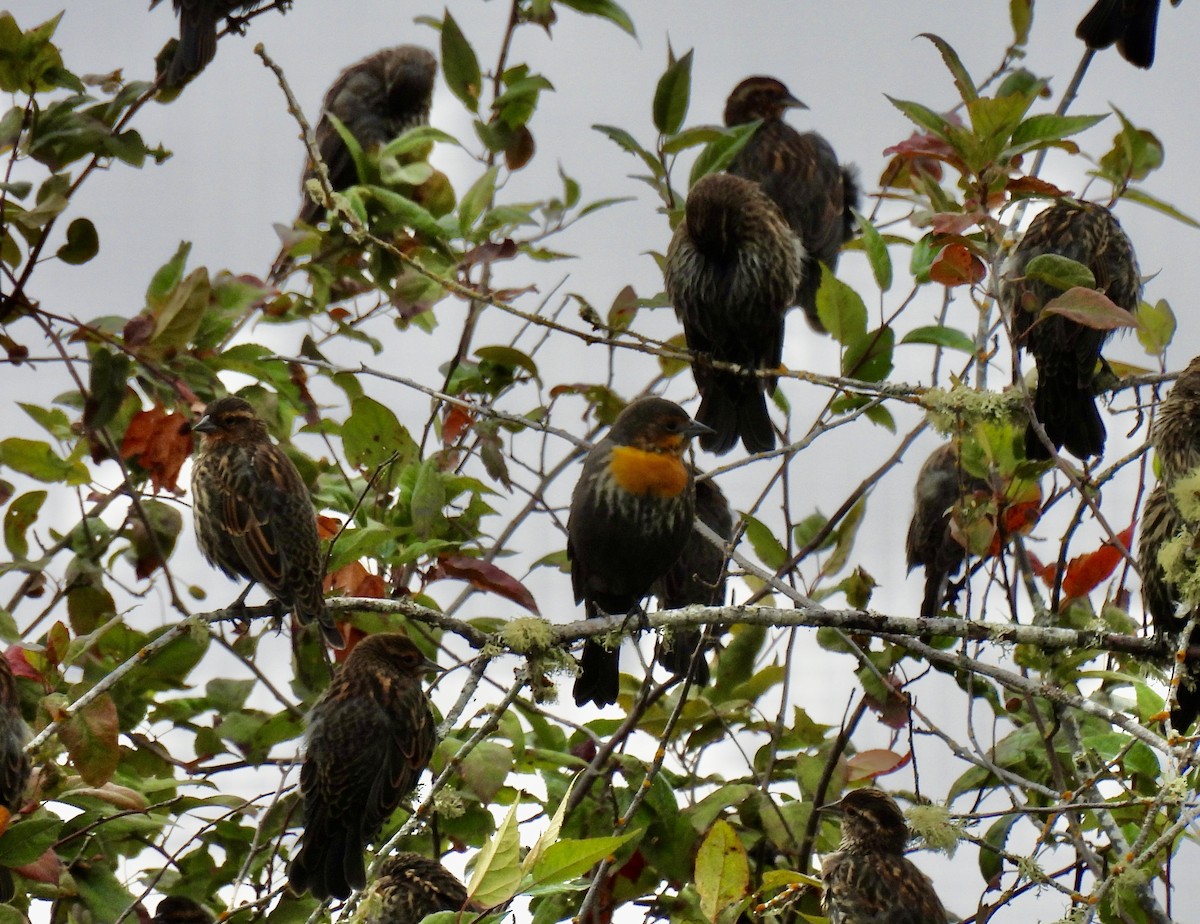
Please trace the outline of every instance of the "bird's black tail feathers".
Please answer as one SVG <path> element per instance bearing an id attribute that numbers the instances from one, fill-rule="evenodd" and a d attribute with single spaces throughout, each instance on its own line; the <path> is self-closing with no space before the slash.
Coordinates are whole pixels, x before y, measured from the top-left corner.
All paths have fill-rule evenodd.
<path id="1" fill-rule="evenodd" d="M 1034 398 L 1035 416 L 1056 448 L 1063 448 L 1081 460 L 1102 454 L 1105 446 L 1106 430 L 1093 394 L 1087 389 L 1080 386 L 1074 374 L 1067 376 L 1042 375 L 1040 369 L 1039 381 Z M 1026 432 L 1025 449 L 1027 458 L 1034 460 L 1046 460 L 1051 456 L 1031 425 Z"/>
<path id="2" fill-rule="evenodd" d="M 660 642 L 658 660 L 663 667 L 675 676 L 686 677 L 690 673 L 692 682 L 698 686 L 706 686 L 710 680 L 710 671 L 702 650 L 702 631 L 694 629 L 677 629 L 669 642 Z"/>
<path id="3" fill-rule="evenodd" d="M 573 692 L 576 705 L 580 706 L 592 701 L 598 706 L 608 705 L 616 702 L 619 690 L 619 649 L 609 650 L 597 642 L 588 639 L 585 643 L 581 658 L 581 672 L 574 685 Z"/>
<path id="4" fill-rule="evenodd" d="M 765 452 L 775 448 L 775 435 L 767 407 L 767 399 L 756 380 L 729 375 L 710 379 L 701 391 L 702 401 L 695 419 L 715 431 L 699 438 L 700 445 L 706 450 L 718 455 L 725 454 L 735 447 L 740 437 L 748 453 Z"/>

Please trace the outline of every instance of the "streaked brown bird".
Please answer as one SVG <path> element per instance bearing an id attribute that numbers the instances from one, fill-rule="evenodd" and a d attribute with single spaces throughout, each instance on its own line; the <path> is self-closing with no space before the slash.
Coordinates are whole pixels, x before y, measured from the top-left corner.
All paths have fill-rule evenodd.
<path id="1" fill-rule="evenodd" d="M 203 70 L 213 59 L 216 53 L 217 29 L 220 21 L 239 12 L 248 12 L 263 4 L 267 0 L 171 0 L 180 22 L 180 39 L 165 75 L 165 84 L 169 87 L 179 87 Z M 150 9 L 156 6 L 163 0 L 151 0 Z"/>
<path id="2" fill-rule="evenodd" d="M 468 894 L 462 883 L 438 861 L 413 852 L 401 852 L 387 859 L 381 866 L 373 887 L 380 896 L 380 907 L 366 919 L 369 924 L 418 924 L 426 916 L 440 911 L 459 912 L 468 906 Z"/>
<path id="3" fill-rule="evenodd" d="M 182 896 L 169 896 L 161 900 L 150 924 L 213 924 L 215 917 L 208 909 L 192 899 Z"/>
<path id="4" fill-rule="evenodd" d="M 664 271 L 666 291 L 683 326 L 688 349 L 697 356 L 691 366 L 702 401 L 696 419 L 714 431 L 700 437 L 702 447 L 717 454 L 727 453 L 740 439 L 751 454 L 772 449 L 776 442 L 765 395 L 775 389 L 775 377 L 758 377 L 755 371 L 777 368 L 781 362 L 785 316 L 798 282 L 801 245 L 773 203 L 754 182 L 733 176 L 709 174 L 692 186 L 684 215 L 668 248 Z M 705 363 L 704 358 L 741 365 L 742 373 L 716 369 Z"/>
<path id="5" fill-rule="evenodd" d="M 322 159 L 327 166 L 332 187 L 340 191 L 360 182 L 354 160 L 330 117 L 339 119 L 365 152 L 383 145 L 415 127 L 428 124 L 437 65 L 436 58 L 428 50 L 412 45 L 404 45 L 381 50 L 348 67 L 336 79 L 327 92 L 323 102 L 321 117 L 315 129 L 315 140 Z M 312 225 L 324 211 L 304 190 L 306 182 L 315 176 L 314 166 L 308 163 L 302 178 L 302 203 L 298 219 Z"/>
<path id="6" fill-rule="evenodd" d="M 894 800 L 881 790 L 869 788 L 849 791 L 838 802 L 824 806 L 819 810 L 839 814 L 843 820 L 840 849 L 826 858 L 822 867 L 823 892 L 822 904 L 831 924 L 945 924 L 948 916 L 929 879 L 903 853 L 910 834 L 905 818 Z"/>
<path id="7" fill-rule="evenodd" d="M 1170 498 L 1166 484 L 1159 484 L 1148 494 L 1143 511 L 1138 550 L 1138 564 L 1141 575 L 1144 605 L 1151 615 L 1156 634 L 1178 636 L 1187 625 L 1190 615 L 1186 610 L 1180 612 L 1182 597 L 1179 587 L 1167 578 L 1158 555 L 1165 544 L 1185 529 L 1185 523 Z M 1189 657 L 1177 668 L 1180 672 L 1176 704 L 1171 713 L 1171 724 L 1176 733 L 1185 734 L 1200 716 L 1200 657 Z M 1189 654 L 1200 650 L 1200 630 L 1194 630 L 1188 642 Z M 1197 530 L 1194 526 L 1188 531 L 1194 536 Z"/>
<path id="8" fill-rule="evenodd" d="M 363 848 L 376 837 L 399 803 L 414 789 L 436 746 L 436 727 L 421 678 L 439 668 L 405 634 L 381 633 L 365 637 L 353 649 L 309 714 L 305 757 L 301 768 L 300 785 L 304 807 L 302 844 L 288 874 L 291 887 L 297 894 L 309 890 L 316 898 L 344 897 L 366 885 Z"/>
<path id="9" fill-rule="evenodd" d="M 1155 450 L 1164 482 L 1170 484 L 1185 476 L 1200 465 L 1200 357 L 1195 357 L 1178 377 L 1169 393 L 1156 408 L 1150 438 Z"/>
<path id="10" fill-rule="evenodd" d="M 31 764 L 24 750 L 30 731 L 21 714 L 16 681 L 7 658 L 0 651 L 0 804 L 7 812 L 10 819 L 24 804 L 31 773 Z M 15 896 L 15 885 L 10 869 L 0 866 L 0 902 L 10 902 Z"/>
<path id="11" fill-rule="evenodd" d="M 1107 48 L 1116 43 L 1119 52 L 1126 61 L 1140 68 L 1149 68 L 1154 63 L 1156 31 L 1160 0 L 1098 0 L 1078 24 L 1075 34 L 1090 48 L 1097 50 Z M 1173 6 L 1178 6 L 1181 0 L 1171 0 Z"/>
<path id="12" fill-rule="evenodd" d="M 799 133 L 782 119 L 788 109 L 809 108 L 793 96 L 781 81 L 767 76 L 751 76 L 738 84 L 727 98 L 723 122 L 730 127 L 761 120 L 762 124 L 730 164 L 728 172 L 759 183 L 776 205 L 804 246 L 803 266 L 792 303 L 802 307 L 812 328 L 824 332 L 817 312 L 816 295 L 821 279 L 820 263 L 835 271 L 843 244 L 852 237 L 855 220 L 853 214 L 859 203 L 859 189 L 853 168 L 839 164 L 836 153 L 826 139 L 816 132 Z"/>
<path id="13" fill-rule="evenodd" d="M 340 649 L 345 643 L 326 607 L 323 591 L 324 568 L 312 499 L 296 467 L 280 447 L 272 442 L 265 424 L 246 400 L 232 395 L 211 402 L 192 429 L 201 435 L 192 476 L 196 536 L 204 557 L 232 578 L 245 578 L 266 588 L 285 608 L 294 612 L 301 625 L 317 622 L 327 643 Z"/>
<path id="14" fill-rule="evenodd" d="M 725 601 L 726 581 L 726 552 L 710 542 L 693 529 L 679 558 L 658 583 L 657 594 L 664 608 L 675 609 L 695 604 L 720 605 Z M 704 687 L 710 680 L 709 667 L 701 650 L 702 632 L 697 629 L 677 629 L 669 640 L 665 639 L 660 643 L 658 658 L 663 667 L 676 676 L 686 676 L 690 672 L 693 683 Z M 734 526 L 733 514 L 723 493 L 712 478 L 695 481 L 695 517 L 727 542 L 732 541 Z"/>
<path id="15" fill-rule="evenodd" d="M 1055 449 L 1063 448 L 1081 460 L 1103 453 L 1106 431 L 1095 401 L 1094 384 L 1102 346 L 1112 331 L 1095 329 L 1062 315 L 1042 312 L 1048 302 L 1063 293 L 1050 283 L 1023 275 L 1030 261 L 1041 254 L 1055 254 L 1085 265 L 1093 274 L 1097 288 L 1119 307 L 1133 313 L 1137 309 L 1141 288 L 1140 275 L 1131 242 L 1107 208 L 1093 203 L 1064 199 L 1037 215 L 1014 249 L 1001 284 L 1001 301 L 1012 322 L 1015 345 L 1032 353 L 1039 373 L 1033 411 Z M 1026 456 L 1037 461 L 1051 456 L 1031 425 L 1026 434 Z"/>
<path id="16" fill-rule="evenodd" d="M 919 472 L 914 490 L 914 512 L 908 529 L 906 545 L 908 570 L 922 565 L 925 572 L 925 589 L 920 615 L 927 618 L 937 616 L 945 599 L 949 578 L 958 572 L 966 558 L 967 550 L 955 537 L 951 529 L 953 509 L 964 498 L 977 491 L 988 489 L 986 481 L 965 472 L 959 462 L 957 444 L 950 442 L 939 447 L 927 458 Z"/>
<path id="17" fill-rule="evenodd" d="M 589 451 L 572 498 L 567 528 L 573 590 L 576 602 L 583 602 L 588 618 L 641 613 L 641 601 L 680 556 L 692 531 L 695 492 L 692 468 L 682 459 L 692 437 L 709 431 L 674 403 L 658 397 L 644 397 L 628 405 L 615 420 L 608 434 Z M 573 689 L 577 706 L 591 701 L 601 706 L 615 702 L 619 691 L 619 649 L 610 650 L 592 639 L 585 642 L 580 672 Z"/>

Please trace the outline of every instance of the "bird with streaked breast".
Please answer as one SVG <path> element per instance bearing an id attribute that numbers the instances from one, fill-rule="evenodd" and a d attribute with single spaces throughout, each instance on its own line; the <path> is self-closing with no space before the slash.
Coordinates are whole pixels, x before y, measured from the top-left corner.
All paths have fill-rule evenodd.
<path id="1" fill-rule="evenodd" d="M 677 561 L 692 530 L 695 492 L 692 471 L 683 458 L 692 437 L 710 431 L 692 419 L 677 404 L 658 397 L 647 397 L 631 403 L 617 418 L 608 434 L 589 451 L 572 497 L 568 526 L 568 553 L 576 602 L 584 602 L 588 618 L 639 613 L 641 602 L 658 579 Z M 580 673 L 574 688 L 575 703 L 605 705 L 615 702 L 619 688 L 619 650 L 607 650 L 598 641 L 588 640 L 584 646 Z"/>

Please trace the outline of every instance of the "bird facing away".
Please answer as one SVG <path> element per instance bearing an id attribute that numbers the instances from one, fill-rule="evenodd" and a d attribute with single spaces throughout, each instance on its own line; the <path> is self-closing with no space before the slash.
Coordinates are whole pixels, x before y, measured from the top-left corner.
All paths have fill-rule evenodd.
<path id="1" fill-rule="evenodd" d="M 363 849 L 376 836 L 404 797 L 414 789 L 436 746 L 435 723 L 421 677 L 438 669 L 405 634 L 381 633 L 365 637 L 354 648 L 309 714 L 305 755 L 300 774 L 304 829 L 301 846 L 289 872 L 290 885 L 297 894 L 309 890 L 316 898 L 347 898 L 352 890 L 366 887 Z"/>
<path id="2" fill-rule="evenodd" d="M 664 608 L 675 609 L 695 604 L 720 606 L 725 600 L 726 578 L 726 552 L 710 542 L 693 529 L 679 558 L 668 570 L 659 583 L 657 593 Z M 690 671 L 694 684 L 706 686 L 711 678 L 708 665 L 701 651 L 702 635 L 700 629 L 676 629 L 670 641 L 660 644 L 659 662 L 675 676 L 686 676 Z M 728 543 L 732 541 L 734 526 L 733 516 L 725 496 L 712 478 L 695 481 L 695 517 Z"/>
<path id="3" fill-rule="evenodd" d="M 951 525 L 953 509 L 964 497 L 988 487 L 984 480 L 966 473 L 961 467 L 956 445 L 952 442 L 940 446 L 927 458 L 919 472 L 914 491 L 914 512 L 908 529 L 906 546 L 908 571 L 920 565 L 925 569 L 925 589 L 920 615 L 928 618 L 938 615 L 945 597 L 949 577 L 958 572 L 966 558 L 967 550 L 952 534 Z"/>
<path id="4" fill-rule="evenodd" d="M 778 79 L 755 75 L 740 82 L 727 99 L 724 115 L 725 125 L 730 127 L 761 120 L 762 124 L 730 164 L 727 172 L 759 183 L 804 245 L 803 266 L 792 303 L 800 305 L 814 330 L 825 331 L 817 314 L 816 295 L 821 279 L 820 263 L 835 271 L 842 246 L 852 236 L 855 220 L 853 214 L 859 203 L 859 190 L 853 169 L 839 164 L 836 153 L 827 140 L 815 132 L 799 133 L 782 120 L 790 108 L 806 108 Z"/>
<path id="5" fill-rule="evenodd" d="M 322 587 L 324 568 L 312 499 L 298 471 L 283 450 L 271 441 L 266 426 L 246 400 L 228 395 L 211 403 L 193 429 L 201 435 L 192 476 L 196 536 L 204 557 L 232 578 L 242 577 L 263 585 L 285 608 L 294 611 L 301 625 L 317 622 L 327 643 L 340 649 L 345 643 L 326 607 Z"/>
<path id="6" fill-rule="evenodd" d="M 1164 482 L 1170 484 L 1187 475 L 1200 464 L 1200 357 L 1195 357 L 1178 377 L 1170 392 L 1156 409 L 1150 439 L 1155 450 Z"/>
<path id="7" fill-rule="evenodd" d="M 1033 413 L 1056 449 L 1063 448 L 1081 460 L 1102 454 L 1107 433 L 1095 402 L 1094 381 L 1101 347 L 1112 331 L 1092 328 L 1059 314 L 1043 314 L 1045 305 L 1062 292 L 1047 282 L 1024 276 L 1026 266 L 1037 255 L 1056 254 L 1086 266 L 1094 276 L 1097 288 L 1119 307 L 1134 313 L 1140 299 L 1140 277 L 1132 244 L 1110 212 L 1098 204 L 1063 199 L 1037 216 L 1016 246 L 1001 284 L 1001 301 L 1012 322 L 1015 345 L 1033 354 L 1038 373 Z M 1051 456 L 1031 424 L 1026 433 L 1026 457 L 1041 461 Z"/>
<path id="8" fill-rule="evenodd" d="M 568 522 L 568 554 L 575 600 L 584 603 L 588 618 L 640 613 L 642 600 L 680 556 L 692 531 L 695 492 L 692 468 L 682 460 L 691 438 L 708 430 L 694 421 L 678 405 L 658 397 L 644 397 L 628 405 L 617 418 L 605 438 L 596 443 L 584 460 L 581 476 L 573 492 Z M 573 689 L 577 706 L 591 701 L 601 706 L 615 703 L 619 689 L 619 649 L 610 650 L 592 639 L 585 642 L 580 672 Z"/>
<path id="9" fill-rule="evenodd" d="M 440 911 L 459 912 L 468 904 L 468 894 L 461 882 L 438 861 L 413 852 L 401 852 L 383 862 L 373 887 L 380 896 L 379 909 L 367 917 L 367 924 L 418 924 L 426 916 Z"/>
<path id="10" fill-rule="evenodd" d="M 165 76 L 165 85 L 169 87 L 179 87 L 195 76 L 212 61 L 216 53 L 217 27 L 222 18 L 229 17 L 238 12 L 249 12 L 266 0 L 173 0 L 173 5 L 180 22 L 180 40 Z M 156 6 L 163 0 L 151 0 L 150 9 Z"/>
<path id="11" fill-rule="evenodd" d="M 697 355 L 691 366 L 702 401 L 696 419 L 715 431 L 700 438 L 701 447 L 718 454 L 727 453 L 741 439 L 749 453 L 768 451 L 776 445 L 765 394 L 775 389 L 775 378 L 755 376 L 755 370 L 776 369 L 781 362 L 785 317 L 799 278 L 799 257 L 802 247 L 774 204 L 754 182 L 733 176 L 710 174 L 700 179 L 691 189 L 684 214 L 667 251 L 664 273 L 666 291 L 683 326 L 689 352 Z M 703 357 L 742 366 L 743 372 L 719 370 L 705 364 Z"/>
<path id="12" fill-rule="evenodd" d="M 437 64 L 436 58 L 427 50 L 410 44 L 381 50 L 350 66 L 337 77 L 324 98 L 321 117 L 315 130 L 315 141 L 322 159 L 327 165 L 332 188 L 339 191 L 359 183 L 355 162 L 330 117 L 340 120 L 364 151 L 387 143 L 411 129 L 428 123 Z M 308 163 L 302 178 L 302 202 L 299 220 L 312 225 L 323 212 L 323 208 L 310 198 L 303 187 L 316 174 L 313 165 Z"/>
<path id="13" fill-rule="evenodd" d="M 1130 63 L 1140 68 L 1149 68 L 1154 63 L 1156 31 L 1160 0 L 1098 0 L 1078 24 L 1075 34 L 1090 48 L 1096 50 L 1107 48 L 1116 43 L 1121 56 Z M 1181 0 L 1172 0 L 1172 6 L 1178 6 Z"/>
<path id="14" fill-rule="evenodd" d="M 169 896 L 160 901 L 151 924 L 213 924 L 215 918 L 213 914 L 193 899 L 181 896 Z"/>
<path id="15" fill-rule="evenodd" d="M 1182 596 L 1176 584 L 1168 579 L 1158 556 L 1165 544 L 1184 529 L 1185 523 L 1172 502 L 1165 483 L 1160 483 L 1149 493 L 1143 510 L 1138 550 L 1138 564 L 1141 575 L 1144 605 L 1150 614 L 1157 634 L 1178 635 L 1187 625 L 1190 613 L 1178 613 Z M 1177 668 L 1180 672 L 1176 706 L 1171 713 L 1171 723 L 1175 732 L 1184 735 L 1200 715 L 1200 658 L 1189 657 Z M 1192 632 L 1188 645 L 1189 650 L 1194 652 L 1200 644 L 1200 629 Z"/>
<path id="16" fill-rule="evenodd" d="M 23 749 L 30 736 L 29 729 L 21 715 L 16 681 L 7 658 L 0 651 L 0 806 L 6 809 L 10 817 L 22 807 L 29 784 L 31 769 L 30 761 Z M 10 870 L 6 867 L 0 867 L 0 902 L 9 902 L 15 897 L 15 884 Z"/>
<path id="17" fill-rule="evenodd" d="M 839 801 L 820 809 L 841 815 L 842 833 L 839 850 L 824 859 L 821 876 L 823 883 L 822 905 L 831 924 L 945 924 L 948 916 L 929 879 L 903 853 L 910 834 L 904 816 L 893 799 L 881 790 L 868 788 L 850 791 Z"/>

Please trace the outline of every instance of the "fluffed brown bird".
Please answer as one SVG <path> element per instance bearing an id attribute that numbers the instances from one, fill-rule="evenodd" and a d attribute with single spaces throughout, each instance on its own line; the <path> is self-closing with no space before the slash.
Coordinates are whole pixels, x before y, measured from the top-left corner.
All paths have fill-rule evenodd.
<path id="1" fill-rule="evenodd" d="M 1189 613 L 1179 613 L 1182 596 L 1177 585 L 1168 579 L 1158 557 L 1163 546 L 1183 530 L 1186 525 L 1172 502 L 1166 484 L 1158 484 L 1148 495 L 1143 510 L 1138 549 L 1138 564 L 1141 575 L 1144 604 L 1150 614 L 1157 634 L 1178 636 L 1189 622 Z M 1176 705 L 1171 714 L 1172 726 L 1177 733 L 1185 734 L 1200 716 L 1200 658 L 1188 657 L 1178 668 L 1180 673 Z M 1188 642 L 1189 651 L 1200 649 L 1200 629 L 1193 631 Z M 1193 535 L 1197 532 L 1194 527 L 1190 531 Z"/>
<path id="2" fill-rule="evenodd" d="M 752 76 L 739 83 L 728 97 L 723 122 L 730 127 L 759 120 L 763 122 L 728 167 L 728 172 L 759 183 L 767 195 L 774 201 L 804 247 L 803 266 L 792 303 L 802 307 L 812 328 L 824 332 L 817 311 L 816 296 L 821 280 L 820 263 L 835 271 L 843 244 L 851 238 L 854 228 L 853 210 L 859 207 L 859 189 L 853 169 L 838 163 L 837 155 L 828 141 L 816 132 L 799 133 L 782 120 L 788 108 L 808 108 L 779 80 L 764 76 Z"/>
<path id="3" fill-rule="evenodd" d="M 216 52 L 217 28 L 221 19 L 232 16 L 238 12 L 248 12 L 263 4 L 267 0 L 173 0 L 173 5 L 180 22 L 180 40 L 165 76 L 165 85 L 169 87 L 179 87 L 195 76 L 211 62 Z M 151 0 L 150 9 L 156 6 L 163 0 Z"/>
<path id="4" fill-rule="evenodd" d="M 692 371 L 702 400 L 696 419 L 714 431 L 701 437 L 701 446 L 717 454 L 727 453 L 741 439 L 749 453 L 772 450 L 775 440 L 765 395 L 775 389 L 775 379 L 755 376 L 754 371 L 777 368 L 781 360 L 785 318 L 799 279 L 799 253 L 803 249 L 774 204 L 754 182 L 733 176 L 710 174 L 700 179 L 690 191 L 683 220 L 679 223 L 667 252 L 664 272 L 666 291 L 683 326 L 688 349 L 701 357 L 693 360 Z M 744 367 L 742 373 L 715 369 L 705 364 L 703 356 Z"/>
<path id="5" fill-rule="evenodd" d="M 1164 482 L 1173 483 L 1200 465 L 1200 357 L 1195 357 L 1179 376 L 1168 394 L 1156 408 L 1150 438 L 1155 450 Z"/>
<path id="6" fill-rule="evenodd" d="M 583 602 L 588 618 L 641 613 L 641 601 L 680 556 L 692 531 L 695 491 L 692 470 L 682 459 L 692 436 L 709 431 L 694 421 L 676 404 L 658 397 L 645 397 L 630 404 L 618 416 L 605 438 L 596 443 L 583 462 L 583 470 L 573 493 L 568 522 L 568 554 L 576 603 Z M 615 702 L 619 691 L 619 650 L 610 650 L 592 639 L 584 643 L 580 674 L 573 688 L 577 706 L 591 701 L 603 706 Z"/>
<path id="7" fill-rule="evenodd" d="M 459 912 L 468 905 L 468 894 L 462 883 L 438 861 L 413 852 L 401 852 L 383 862 L 373 887 L 381 897 L 378 909 L 367 917 L 368 924 L 418 924 L 426 916 L 440 911 Z"/>
<path id="8" fill-rule="evenodd" d="M 945 924 L 948 916 L 929 879 L 903 853 L 910 834 L 905 818 L 894 800 L 881 790 L 869 788 L 847 792 L 839 802 L 824 806 L 820 810 L 839 814 L 843 820 L 840 849 L 826 858 L 822 867 L 823 892 L 822 904 L 831 924 Z"/>
<path id="9" fill-rule="evenodd" d="M 154 917 L 150 924 L 213 924 L 215 917 L 210 911 L 194 900 L 183 896 L 168 896 L 159 903 Z"/>
<path id="10" fill-rule="evenodd" d="M 1049 283 L 1023 275 L 1029 262 L 1038 255 L 1057 254 L 1090 268 L 1098 289 L 1119 307 L 1134 313 L 1140 298 L 1141 282 L 1132 244 L 1110 212 L 1098 204 L 1062 199 L 1036 217 L 1015 248 L 1001 284 L 1001 300 L 1012 322 L 1015 345 L 1032 353 L 1039 374 L 1033 410 L 1052 444 L 1083 460 L 1103 453 L 1106 431 L 1095 401 L 1094 382 L 1102 346 L 1112 331 L 1092 328 L 1059 314 L 1043 314 L 1043 307 L 1062 292 Z M 1051 455 L 1031 425 L 1026 434 L 1026 456 L 1031 459 L 1047 459 Z"/>
<path id="11" fill-rule="evenodd" d="M 718 605 L 724 602 L 726 586 L 726 552 L 715 546 L 693 529 L 681 555 L 659 582 L 657 593 L 664 608 L 675 609 L 695 604 Z M 702 632 L 697 629 L 677 629 L 669 639 L 660 642 L 658 661 L 675 676 L 686 676 L 690 671 L 693 682 L 701 687 L 707 685 L 710 679 L 709 667 L 701 650 Z M 723 493 L 712 478 L 695 481 L 695 517 L 728 543 L 732 540 L 734 525 L 732 512 Z"/>
<path id="12" fill-rule="evenodd" d="M 0 651 L 0 804 L 12 817 L 24 803 L 31 773 L 30 761 L 23 749 L 31 733 L 20 712 L 19 699 L 15 678 L 7 658 Z M 10 870 L 6 867 L 0 867 L 0 902 L 10 902 L 15 896 L 15 884 Z"/>
<path id="13" fill-rule="evenodd" d="M 1160 0 L 1098 0 L 1078 24 L 1075 34 L 1090 48 L 1097 50 L 1107 48 L 1116 43 L 1121 56 L 1130 63 L 1140 68 L 1149 68 L 1154 63 L 1156 31 Z M 1178 6 L 1181 0 L 1172 0 L 1172 6 Z"/>
<path id="14" fill-rule="evenodd" d="M 428 124 L 437 65 L 436 58 L 428 50 L 412 45 L 403 45 L 381 50 L 348 67 L 336 78 L 324 97 L 321 117 L 315 129 L 315 140 L 322 159 L 327 166 L 332 187 L 340 191 L 359 182 L 355 162 L 330 117 L 339 119 L 364 151 L 383 145 L 415 127 Z M 308 163 L 302 178 L 302 203 L 298 219 L 312 225 L 324 211 L 304 190 L 307 181 L 315 176 L 314 166 Z"/>
<path id="15" fill-rule="evenodd" d="M 396 632 L 370 635 L 356 645 L 310 713 L 300 783 L 304 809 L 302 845 L 288 872 L 291 888 L 299 894 L 308 889 L 316 898 L 347 898 L 352 890 L 366 887 L 363 848 L 374 839 L 404 797 L 414 789 L 436 746 L 435 723 L 421 677 L 438 669 L 407 636 Z"/>
<path id="16" fill-rule="evenodd" d="M 294 611 L 301 625 L 317 622 L 327 643 L 340 649 L 345 643 L 326 607 L 323 591 L 324 566 L 311 496 L 295 466 L 281 448 L 272 442 L 265 424 L 247 401 L 233 395 L 212 401 L 192 429 L 201 435 L 192 476 L 195 526 L 199 547 L 206 559 L 232 578 L 242 577 L 263 585 L 285 608 Z"/>
<path id="17" fill-rule="evenodd" d="M 938 447 L 926 460 L 919 471 L 914 491 L 914 512 L 908 529 L 906 545 L 908 570 L 922 565 L 925 572 L 925 590 L 920 612 L 921 617 L 937 617 L 944 600 L 949 578 L 958 572 L 966 558 L 967 550 L 953 535 L 951 528 L 953 508 L 965 497 L 977 491 L 987 489 L 987 482 L 965 472 L 960 464 L 957 446 L 952 442 Z"/>

